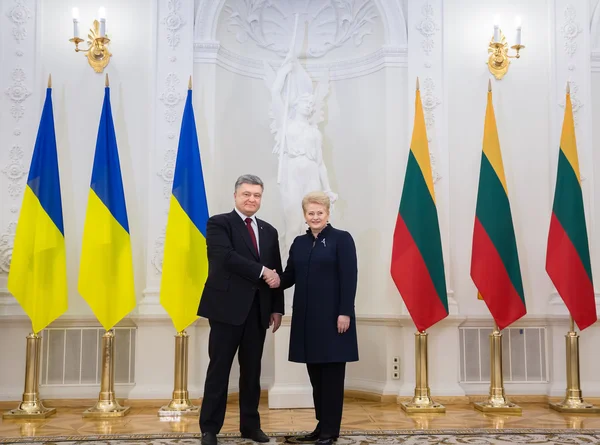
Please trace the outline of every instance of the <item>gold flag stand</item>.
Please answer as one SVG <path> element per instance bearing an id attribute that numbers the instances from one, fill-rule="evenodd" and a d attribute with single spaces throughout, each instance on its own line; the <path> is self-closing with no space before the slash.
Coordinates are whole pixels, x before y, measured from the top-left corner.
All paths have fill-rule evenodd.
<path id="1" fill-rule="evenodd" d="M 129 412 L 130 407 L 121 407 L 115 398 L 114 389 L 114 339 L 115 335 L 113 330 L 107 330 L 102 338 L 102 363 L 101 386 L 98 400 L 94 407 L 87 409 L 83 414 L 83 418 L 92 418 L 99 419 L 106 418 L 123 417 Z"/>
<path id="2" fill-rule="evenodd" d="M 188 373 L 188 335 L 185 330 L 175 334 L 175 350 L 174 389 L 170 403 L 160 408 L 158 412 L 158 417 L 185 416 L 199 416 L 199 407 L 193 405 L 189 399 L 189 394 L 187 389 Z"/>
<path id="3" fill-rule="evenodd" d="M 566 392 L 566 397 L 562 402 L 549 404 L 550 408 L 559 412 L 570 413 L 600 413 L 600 408 L 588 403 L 583 400 L 580 385 L 579 352 L 579 336 L 575 330 L 574 321 L 570 316 L 570 329 L 566 336 L 567 387 Z"/>
<path id="4" fill-rule="evenodd" d="M 39 379 L 40 367 L 41 345 L 41 337 L 35 333 L 31 333 L 27 336 L 26 349 L 25 385 L 21 403 L 18 408 L 3 413 L 3 418 L 8 419 L 42 419 L 47 417 L 56 413 L 56 408 L 45 408 L 39 398 Z"/>
<path id="5" fill-rule="evenodd" d="M 428 364 L 427 341 L 428 334 L 424 331 L 415 333 L 415 352 L 416 382 L 414 396 L 410 402 L 402 402 L 401 406 L 404 411 L 409 414 L 418 413 L 445 413 L 446 410 L 444 406 L 433 401 L 430 396 L 430 389 L 428 386 Z"/>
<path id="6" fill-rule="evenodd" d="M 483 402 L 478 402 L 474 404 L 475 409 L 484 412 L 495 412 L 521 415 L 523 411 L 521 407 L 511 402 L 506 398 L 503 383 L 502 350 L 502 335 L 496 323 L 494 323 L 494 329 L 490 336 L 490 348 L 491 366 L 490 391 L 489 398 Z"/>

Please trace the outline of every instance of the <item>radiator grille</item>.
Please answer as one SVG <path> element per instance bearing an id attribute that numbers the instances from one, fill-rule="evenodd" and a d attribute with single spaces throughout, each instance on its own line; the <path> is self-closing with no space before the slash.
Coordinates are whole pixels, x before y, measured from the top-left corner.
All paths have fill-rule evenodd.
<path id="1" fill-rule="evenodd" d="M 528 327 L 526 328 L 507 328 L 502 331 L 503 337 L 502 345 L 503 355 L 503 374 L 504 382 L 513 383 L 533 383 L 548 382 L 546 327 Z M 459 328 L 460 336 L 460 380 L 465 383 L 490 382 L 490 350 L 489 337 L 493 328 L 471 327 L 463 327 Z"/>
<path id="2" fill-rule="evenodd" d="M 102 328 L 90 327 L 70 327 L 68 328 L 48 328 L 42 332 L 41 371 L 41 378 L 40 385 L 51 386 L 100 385 L 102 357 L 102 337 L 106 331 Z M 115 336 L 114 342 L 115 348 L 115 384 L 128 384 L 135 383 L 135 352 L 136 328 L 126 327 L 122 328 L 114 328 Z"/>

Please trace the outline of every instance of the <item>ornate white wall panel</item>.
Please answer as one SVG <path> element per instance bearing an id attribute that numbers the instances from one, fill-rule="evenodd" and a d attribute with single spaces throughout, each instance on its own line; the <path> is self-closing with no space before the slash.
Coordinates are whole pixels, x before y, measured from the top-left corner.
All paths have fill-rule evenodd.
<path id="1" fill-rule="evenodd" d="M 154 134 L 154 144 L 151 149 L 151 167 L 148 191 L 149 217 L 147 244 L 147 271 L 144 295 L 137 308 L 138 314 L 165 314 L 159 302 L 160 277 L 161 277 L 166 225 L 183 111 L 188 89 L 188 80 L 193 74 L 193 2 L 180 0 L 158 0 L 156 4 L 156 46 L 154 52 L 154 78 L 151 85 L 155 85 L 153 123 L 148 127 Z"/>
<path id="2" fill-rule="evenodd" d="M 458 314 L 458 304 L 454 298 L 451 283 L 449 231 L 450 221 L 449 159 L 448 150 L 447 115 L 446 81 L 444 67 L 444 45 L 443 0 L 417 0 L 408 2 L 408 39 L 409 43 L 408 78 L 408 95 L 410 99 L 408 128 L 412 129 L 414 121 L 414 101 L 417 76 L 419 78 L 421 98 L 425 116 L 438 215 L 441 233 L 450 311 L 454 314 Z"/>
<path id="3" fill-rule="evenodd" d="M 0 313 L 9 314 L 22 314 L 22 311 L 12 296 L 6 292 L 6 280 L 9 269 L 16 227 L 27 177 L 40 114 L 41 80 L 39 73 L 39 2 L 35 0 L 1 0 L 0 5 L 0 27 L 1 57 L 0 64 L 3 68 L 0 72 L 0 156 L 0 250 Z"/>

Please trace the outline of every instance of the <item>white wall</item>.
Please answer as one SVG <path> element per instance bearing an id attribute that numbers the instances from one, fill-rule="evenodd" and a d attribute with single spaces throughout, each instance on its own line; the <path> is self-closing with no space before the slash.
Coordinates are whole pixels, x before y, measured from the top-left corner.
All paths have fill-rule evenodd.
<path id="1" fill-rule="evenodd" d="M 592 122 L 600 105 L 596 36 L 590 31 L 596 1 L 574 0 L 574 22 L 581 31 L 571 39 L 563 33 L 566 2 L 537 0 L 498 4 L 490 1 L 376 0 L 372 30 L 357 46 L 353 37 L 321 57 L 308 59 L 307 68 L 314 76 L 329 67 L 331 80 L 323 130 L 324 156 L 334 190 L 340 194 L 332 224 L 350 231 L 357 242 L 360 271 L 357 304 L 361 361 L 348 367 L 347 387 L 382 394 L 410 395 L 414 387 L 414 328 L 389 275 L 390 244 L 401 193 L 412 126 L 415 77 L 420 77 L 436 177 L 436 190 L 452 316 L 430 331 L 430 384 L 434 394 L 451 396 L 487 392 L 486 385 L 458 385 L 458 325 L 491 326 L 491 319 L 470 278 L 471 243 L 489 72 L 485 63 L 494 14 L 499 14 L 510 46 L 514 39 L 513 16 L 523 17 L 523 57 L 513 60 L 504 80 L 492 80 L 494 102 L 529 314 L 519 324 L 549 327 L 550 382 L 539 386 L 508 385 L 507 393 L 561 395 L 564 389 L 564 338 L 568 320 L 544 269 L 546 241 L 552 201 L 565 80 L 576 81 L 578 88 L 577 128 L 594 273 L 600 273 L 599 206 L 592 205 L 600 186 L 593 176 L 600 163 Z M 229 16 L 221 1 L 187 0 L 176 5 L 165 0 L 138 0 L 125 2 L 104 1 L 113 57 L 107 69 L 111 82 L 111 96 L 132 235 L 138 305 L 129 318 L 138 326 L 136 386 L 122 395 L 134 398 L 170 398 L 172 387 L 173 327 L 158 302 L 162 243 L 172 170 L 189 74 L 193 75 L 195 111 L 210 213 L 226 212 L 232 208 L 232 186 L 238 174 L 257 173 L 267 184 L 260 216 L 282 230 L 283 223 L 276 181 L 277 158 L 270 153 L 274 141 L 269 129 L 269 93 L 262 79 L 262 59 L 279 64 L 281 57 L 249 40 L 240 43 L 227 26 Z M 72 6 L 80 7 L 82 34 L 90 24 L 100 4 L 31 0 L 23 0 L 31 14 L 22 26 L 28 35 L 17 43 L 8 12 L 18 4 L 13 0 L 0 0 L 0 91 L 14 86 L 13 71 L 21 67 L 27 75 L 24 83 L 31 95 L 22 102 L 26 114 L 17 122 L 10 112 L 15 103 L 8 94 L 0 94 L 0 235 L 0 260 L 9 258 L 10 223 L 15 223 L 22 194 L 11 196 L 9 186 L 24 186 L 26 175 L 12 180 L 6 172 L 10 165 L 22 172 L 28 168 L 48 73 L 52 73 L 54 107 L 61 174 L 69 273 L 69 312 L 61 319 L 85 325 L 94 324 L 89 308 L 77 293 L 77 274 L 88 189 L 105 77 L 92 71 L 83 55 L 74 53 L 70 39 Z M 21 398 L 27 320 L 6 289 L 6 273 L 0 273 L 0 358 L 11 357 L 11 366 L 0 366 L 0 400 Z M 310 406 L 310 391 L 303 367 L 287 363 L 287 326 L 285 322 L 279 335 L 268 334 L 263 369 L 263 387 L 271 389 L 271 406 Z M 201 320 L 190 331 L 190 390 L 192 397 L 201 396 L 207 362 L 207 323 Z M 596 325 L 583 333 L 582 379 L 584 394 L 600 396 L 600 386 L 591 352 L 600 332 Z M 391 357 L 401 356 L 400 380 L 391 380 Z M 16 160 L 10 157 L 13 145 L 21 146 L 24 154 Z M 577 43 L 576 52 L 565 53 L 565 43 Z M 238 373 L 233 369 L 230 389 L 235 392 Z M 97 397 L 97 388 L 87 389 L 80 396 Z M 167 94 L 178 96 L 170 104 Z"/>

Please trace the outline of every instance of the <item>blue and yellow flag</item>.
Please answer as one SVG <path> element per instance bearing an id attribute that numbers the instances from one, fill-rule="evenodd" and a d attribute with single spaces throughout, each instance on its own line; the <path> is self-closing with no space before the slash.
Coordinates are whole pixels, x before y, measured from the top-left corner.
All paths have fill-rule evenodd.
<path id="1" fill-rule="evenodd" d="M 206 239 L 206 226 L 208 218 L 208 209 L 192 102 L 191 85 L 188 93 L 183 116 L 167 225 L 160 296 L 160 302 L 170 316 L 177 331 L 181 332 L 198 318 L 196 314 L 201 296 L 208 273 L 208 265 Z"/>
<path id="2" fill-rule="evenodd" d="M 84 227 L 78 287 L 79 292 L 90 306 L 98 320 L 106 330 L 109 330 L 131 311 L 135 306 L 134 278 L 130 235 L 116 138 L 111 109 L 109 88 L 107 83 L 98 133 L 85 222 Z"/>
<path id="3" fill-rule="evenodd" d="M 57 151 L 52 104 L 51 89 L 49 84 L 34 149 L 17 228 L 8 280 L 8 289 L 14 296 L 31 320 L 33 332 L 37 334 L 65 312 L 68 306 L 68 298 L 65 243 Z"/>

